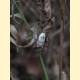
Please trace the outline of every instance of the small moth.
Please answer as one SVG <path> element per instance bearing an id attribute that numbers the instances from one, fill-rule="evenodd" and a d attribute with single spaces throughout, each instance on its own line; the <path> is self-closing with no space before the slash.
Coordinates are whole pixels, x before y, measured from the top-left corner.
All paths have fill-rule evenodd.
<path id="1" fill-rule="evenodd" d="M 39 36 L 37 43 L 37 47 L 43 47 L 44 45 L 46 36 L 45 33 L 42 32 Z"/>

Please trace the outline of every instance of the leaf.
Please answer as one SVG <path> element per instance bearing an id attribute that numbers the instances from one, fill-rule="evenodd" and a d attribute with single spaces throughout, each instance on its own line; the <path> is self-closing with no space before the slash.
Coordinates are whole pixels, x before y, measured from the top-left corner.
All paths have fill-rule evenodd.
<path id="1" fill-rule="evenodd" d="M 30 29 L 30 26 L 25 17 L 23 13 L 22 9 L 21 5 L 22 6 L 21 2 L 18 0 L 16 1 L 15 2 L 16 6 L 19 11 L 19 12 L 21 15 L 23 19 L 27 26 L 27 29 Z"/>

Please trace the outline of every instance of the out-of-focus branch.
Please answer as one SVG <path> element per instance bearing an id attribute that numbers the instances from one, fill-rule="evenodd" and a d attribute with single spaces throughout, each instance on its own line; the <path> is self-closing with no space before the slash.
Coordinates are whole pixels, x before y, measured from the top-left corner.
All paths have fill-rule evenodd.
<path id="1" fill-rule="evenodd" d="M 63 0 L 59 0 L 60 8 L 60 26 L 61 30 L 60 35 L 60 56 L 59 54 L 60 58 L 59 69 L 59 80 L 62 80 L 62 74 L 61 76 L 62 68 L 63 62 L 62 64 L 63 60 L 64 48 L 63 44 L 64 46 L 64 32 L 63 34 L 64 30 L 64 10 L 65 6 L 64 5 L 64 1 Z"/>
<path id="2" fill-rule="evenodd" d="M 60 34 L 61 30 L 60 28 L 59 30 L 58 30 L 54 32 L 50 35 L 50 39 L 51 39 L 57 35 Z"/>
<path id="3" fill-rule="evenodd" d="M 65 42 L 64 41 L 63 47 L 64 49 L 68 47 L 69 47 L 70 43 L 69 41 Z M 54 49 L 59 49 L 61 47 L 57 46 L 53 46 Z"/>

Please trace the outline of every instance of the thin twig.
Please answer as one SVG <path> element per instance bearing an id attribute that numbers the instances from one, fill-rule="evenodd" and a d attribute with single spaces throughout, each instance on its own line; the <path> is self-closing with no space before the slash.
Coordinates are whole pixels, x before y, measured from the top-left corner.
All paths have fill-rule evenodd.
<path id="1" fill-rule="evenodd" d="M 40 50 L 40 57 L 41 65 L 43 69 L 45 77 L 44 75 L 44 77 L 45 79 L 43 80 L 49 80 L 48 73 L 43 60 L 41 53 L 42 55 L 41 51 L 42 53 L 42 50 Z"/>

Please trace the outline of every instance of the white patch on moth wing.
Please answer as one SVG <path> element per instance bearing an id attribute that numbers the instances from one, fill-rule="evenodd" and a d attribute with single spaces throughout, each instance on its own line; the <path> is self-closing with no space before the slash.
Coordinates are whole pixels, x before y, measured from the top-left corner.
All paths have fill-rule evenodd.
<path id="1" fill-rule="evenodd" d="M 45 33 L 41 33 L 39 36 L 39 40 L 40 42 L 44 42 L 45 40 Z"/>
<path id="2" fill-rule="evenodd" d="M 45 42 L 45 37 L 46 37 L 45 33 L 41 33 L 39 36 L 37 43 L 37 44 L 39 47 L 43 47 Z"/>
<path id="3" fill-rule="evenodd" d="M 38 42 L 39 44 L 37 45 L 42 46 L 44 45 L 44 42 Z"/>

